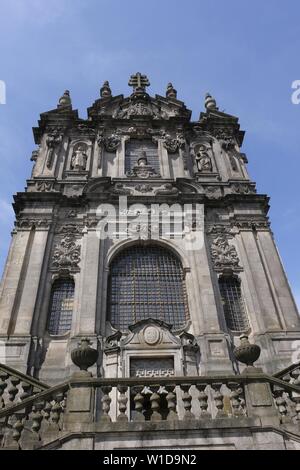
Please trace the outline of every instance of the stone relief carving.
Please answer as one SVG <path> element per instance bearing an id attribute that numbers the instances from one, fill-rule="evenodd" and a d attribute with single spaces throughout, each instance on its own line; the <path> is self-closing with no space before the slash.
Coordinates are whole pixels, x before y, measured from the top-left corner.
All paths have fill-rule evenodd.
<path id="1" fill-rule="evenodd" d="M 61 239 L 60 243 L 55 245 L 54 251 L 52 259 L 52 265 L 54 268 L 65 269 L 72 269 L 77 268 L 80 261 L 80 256 L 81 250 L 80 246 L 76 245 L 76 239 L 73 233 L 69 232 Z"/>
<path id="2" fill-rule="evenodd" d="M 79 143 L 74 146 L 73 153 L 71 159 L 71 169 L 75 171 L 85 171 L 88 157 L 86 151 L 87 153 L 87 145 L 83 143 Z"/>
<path id="3" fill-rule="evenodd" d="M 99 146 L 104 146 L 105 150 L 109 152 L 115 152 L 119 146 L 121 142 L 121 138 L 118 132 L 113 132 L 110 136 L 106 137 L 104 137 L 102 132 L 101 131 L 98 135 L 97 142 Z"/>
<path id="4" fill-rule="evenodd" d="M 221 196 L 222 198 L 222 192 L 220 187 L 218 186 L 205 186 L 203 187 L 206 197 L 210 199 L 219 199 Z"/>
<path id="5" fill-rule="evenodd" d="M 119 182 L 117 184 L 116 182 L 110 190 L 110 192 L 121 195 L 129 195 L 133 194 L 133 189 L 124 185 L 123 183 Z"/>
<path id="6" fill-rule="evenodd" d="M 63 134 L 59 128 L 48 133 L 46 140 L 46 144 L 48 149 L 48 152 L 46 160 L 46 165 L 48 169 L 51 169 L 53 162 L 54 151 L 57 146 L 60 145 L 63 139 Z"/>
<path id="7" fill-rule="evenodd" d="M 176 137 L 177 138 L 172 138 L 170 135 L 163 131 L 162 134 L 162 139 L 164 147 L 171 153 L 176 153 L 179 149 L 183 149 L 184 148 L 186 143 L 184 135 L 182 133 L 178 133 Z M 158 138 L 157 137 L 153 137 L 153 141 L 157 142 Z"/>
<path id="8" fill-rule="evenodd" d="M 233 245 L 230 245 L 225 235 L 219 235 L 212 241 L 211 248 L 211 254 L 215 269 L 219 270 L 223 270 L 226 268 L 232 268 L 230 269 L 240 268 L 239 263 L 239 259 L 237 254 L 236 249 Z"/>
<path id="9" fill-rule="evenodd" d="M 166 119 L 167 117 L 166 113 L 161 110 L 156 104 L 149 102 L 151 101 L 145 101 L 139 100 L 136 102 L 130 102 L 129 105 L 123 108 L 121 107 L 113 113 L 113 118 L 120 119 L 129 119 L 130 117 L 141 116 L 145 116 L 150 117 L 153 119 Z"/>
<path id="10" fill-rule="evenodd" d="M 96 131 L 86 123 L 82 122 L 80 122 L 75 128 L 71 130 L 72 134 L 78 135 L 78 131 L 80 133 L 82 137 L 84 136 L 88 137 L 92 137 L 94 136 Z"/>
<path id="11" fill-rule="evenodd" d="M 148 164 L 148 162 L 145 151 L 142 152 L 142 157 L 138 159 L 137 164 L 128 173 L 127 171 L 127 176 L 132 177 L 136 177 L 144 179 L 151 178 L 159 178 L 160 176 L 151 165 Z"/>
<path id="12" fill-rule="evenodd" d="M 49 192 L 53 191 L 54 187 L 54 186 L 53 182 L 43 181 L 40 181 L 36 182 L 36 190 L 42 192 Z"/>
<path id="13" fill-rule="evenodd" d="M 16 228 L 25 228 L 30 229 L 34 227 L 47 229 L 51 226 L 52 220 L 50 219 L 45 219 L 25 218 L 21 218 L 16 220 L 15 225 Z"/>
<path id="14" fill-rule="evenodd" d="M 153 191 L 153 187 L 149 184 L 144 183 L 142 184 L 138 184 L 134 186 L 135 191 L 142 193 L 149 193 Z"/>
<path id="15" fill-rule="evenodd" d="M 146 344 L 153 346 L 160 342 L 161 338 L 161 333 L 159 329 L 154 326 L 150 325 L 145 327 L 143 331 L 143 339 Z"/>
<path id="16" fill-rule="evenodd" d="M 216 128 L 212 130 L 213 135 L 220 141 L 221 146 L 224 150 L 228 150 L 234 148 L 236 144 L 236 143 L 235 139 L 233 135 L 233 131 L 231 128 L 221 127 L 220 128 Z"/>
<path id="17" fill-rule="evenodd" d="M 255 194 L 256 192 L 255 188 L 251 185 L 246 183 L 238 183 L 231 185 L 230 189 L 232 193 L 241 194 Z"/>
<path id="18" fill-rule="evenodd" d="M 138 223 L 133 222 L 128 224 L 128 235 L 132 238 L 137 238 L 143 240 L 153 239 L 158 237 L 159 232 L 159 228 L 158 224 L 152 224 L 147 222 L 143 223 L 138 222 Z"/>
<path id="19" fill-rule="evenodd" d="M 270 229 L 270 223 L 267 219 L 266 221 L 238 221 L 235 223 L 235 227 L 238 229 L 247 230 L 247 231 L 260 230 L 265 230 L 269 231 Z"/>
<path id="20" fill-rule="evenodd" d="M 177 195 L 179 192 L 178 188 L 172 185 L 172 183 L 167 183 L 155 190 L 154 194 L 157 195 L 161 194 L 168 195 Z"/>
<path id="21" fill-rule="evenodd" d="M 79 224 L 78 226 L 75 222 L 74 224 L 70 223 L 70 224 L 63 225 L 58 228 L 57 233 L 62 233 L 70 235 L 71 234 L 81 234 L 82 230 L 82 229 Z"/>

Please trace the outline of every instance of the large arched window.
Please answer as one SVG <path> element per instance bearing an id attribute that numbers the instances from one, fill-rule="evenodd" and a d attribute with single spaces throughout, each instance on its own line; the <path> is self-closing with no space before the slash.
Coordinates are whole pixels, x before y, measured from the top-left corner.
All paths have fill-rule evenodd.
<path id="1" fill-rule="evenodd" d="M 54 282 L 52 286 L 50 302 L 49 308 L 48 327 L 48 332 L 53 335 L 59 335 L 67 333 L 71 328 L 73 311 L 74 295 L 74 280 L 67 278 L 65 279 L 59 279 Z"/>
<path id="2" fill-rule="evenodd" d="M 168 250 L 156 245 L 148 246 L 132 246 L 121 252 L 111 263 L 108 301 L 109 319 L 114 327 L 123 330 L 138 321 L 149 318 L 158 319 L 172 325 L 175 330 L 185 325 L 188 316 L 183 268 L 178 258 Z"/>
<path id="3" fill-rule="evenodd" d="M 221 276 L 219 279 L 219 285 L 225 318 L 227 326 L 231 331 L 236 332 L 241 332 L 247 330 L 249 327 L 249 322 L 245 307 L 244 301 L 242 296 L 240 279 L 236 276 L 232 275 L 230 276 Z"/>

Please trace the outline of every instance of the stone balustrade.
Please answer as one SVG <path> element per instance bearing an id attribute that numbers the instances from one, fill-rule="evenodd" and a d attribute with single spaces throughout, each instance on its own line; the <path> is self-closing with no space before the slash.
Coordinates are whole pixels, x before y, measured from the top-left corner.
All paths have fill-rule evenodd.
<path id="1" fill-rule="evenodd" d="M 0 364 L 0 410 L 8 406 L 24 400 L 29 397 L 37 394 L 44 390 L 50 389 L 48 385 L 44 384 L 33 378 L 19 372 L 5 365 Z"/>
<path id="2" fill-rule="evenodd" d="M 84 433 L 118 432 L 137 429 L 141 430 L 172 429 L 177 426 L 184 430 L 190 426 L 205 427 L 210 424 L 231 427 L 248 427 L 250 422 L 255 425 L 276 427 L 293 426 L 300 431 L 300 388 L 297 381 L 300 374 L 293 372 L 297 383 L 290 383 L 254 370 L 250 374 L 219 376 L 114 379 L 94 378 L 84 371 L 74 376 L 63 384 L 31 394 L 27 392 L 25 397 L 14 389 L 21 386 L 21 381 L 10 377 L 11 385 L 7 395 L 12 400 L 0 410 L 0 445 L 6 449 L 29 449 L 47 447 L 53 442 L 77 432 Z"/>

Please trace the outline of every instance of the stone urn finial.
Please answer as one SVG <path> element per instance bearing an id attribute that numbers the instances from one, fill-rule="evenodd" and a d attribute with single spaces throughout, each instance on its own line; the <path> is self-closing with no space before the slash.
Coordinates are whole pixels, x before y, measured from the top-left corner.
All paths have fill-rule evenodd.
<path id="1" fill-rule="evenodd" d="M 173 87 L 172 83 L 168 83 L 166 93 L 166 97 L 169 98 L 173 98 L 177 99 L 177 90 Z"/>
<path id="2" fill-rule="evenodd" d="M 240 336 L 240 346 L 236 347 L 233 352 L 233 353 L 235 357 L 238 361 L 247 365 L 247 366 L 251 366 L 254 367 L 254 362 L 257 361 L 260 355 L 261 350 L 259 346 L 255 344 L 251 344 L 248 339 L 248 335 L 244 334 Z"/>
<path id="3" fill-rule="evenodd" d="M 216 103 L 216 101 L 208 92 L 205 97 L 205 107 L 207 111 L 210 110 L 218 110 Z"/>
<path id="4" fill-rule="evenodd" d="M 66 90 L 62 96 L 60 97 L 58 105 L 58 108 L 67 106 L 71 107 L 72 106 L 70 94 L 69 90 Z"/>
<path id="5" fill-rule="evenodd" d="M 100 94 L 101 98 L 108 98 L 112 96 L 112 94 L 110 86 L 108 81 L 105 81 L 103 84 L 103 85 L 100 90 Z"/>
<path id="6" fill-rule="evenodd" d="M 75 348 L 71 353 L 71 358 L 74 364 L 80 368 L 80 370 L 85 371 L 90 367 L 96 363 L 98 356 L 98 351 L 90 347 L 91 341 L 87 338 L 82 338 L 78 344 L 78 348 Z"/>

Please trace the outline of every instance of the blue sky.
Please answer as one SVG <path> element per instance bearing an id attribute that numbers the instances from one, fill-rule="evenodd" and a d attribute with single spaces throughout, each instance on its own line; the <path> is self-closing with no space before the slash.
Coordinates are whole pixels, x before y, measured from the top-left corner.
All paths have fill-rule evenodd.
<path id="1" fill-rule="evenodd" d="M 271 197 L 271 221 L 276 241 L 296 299 L 300 303 L 299 267 L 300 263 L 299 237 L 300 223 L 299 217 L 300 123 L 300 106 L 291 103 L 292 82 L 300 78 L 299 58 L 300 44 L 300 2 L 296 0 L 281 1 L 233 0 L 188 0 L 181 2 L 166 0 L 153 0 L 146 2 L 138 0 L 0 0 L 1 23 L 0 30 L 0 79 L 5 81 L 7 89 L 6 104 L 0 106 L 0 272 L 3 267 L 7 253 L 13 221 L 11 206 L 13 194 L 24 189 L 25 181 L 30 175 L 32 165 L 30 158 L 34 145 L 31 128 L 36 125 L 40 113 L 56 107 L 58 98 L 65 89 L 70 89 L 74 108 L 79 109 L 81 117 L 86 117 L 86 109 L 99 95 L 99 90 L 104 80 L 109 80 L 114 94 L 130 93 L 127 83 L 130 75 L 138 71 L 147 74 L 151 82 L 150 93 L 164 94 L 167 82 L 172 81 L 178 92 L 178 96 L 193 112 L 193 119 L 197 119 L 203 107 L 204 95 L 208 90 L 217 98 L 220 109 L 239 117 L 242 129 L 247 130 L 243 149 L 248 156 L 250 174 L 257 183 L 258 191 Z"/>

